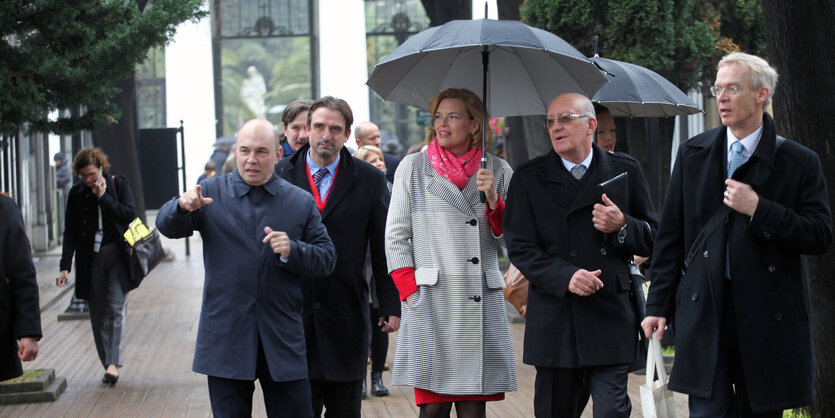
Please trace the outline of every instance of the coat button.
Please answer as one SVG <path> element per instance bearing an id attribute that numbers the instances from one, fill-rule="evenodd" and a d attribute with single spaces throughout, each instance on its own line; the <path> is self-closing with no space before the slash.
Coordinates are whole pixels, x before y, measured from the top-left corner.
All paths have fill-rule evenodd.
<path id="1" fill-rule="evenodd" d="M 82 220 L 82 224 L 86 224 L 88 222 L 86 220 Z"/>
<path id="2" fill-rule="evenodd" d="M 481 296 L 477 295 L 476 294 L 473 298 L 474 301 L 476 302 L 480 302 L 481 300 Z"/>
<path id="3" fill-rule="evenodd" d="M 774 316 L 774 320 L 780 322 L 778 321 L 782 321 L 782 314 L 780 313 L 776 313 Z"/>
<path id="4" fill-rule="evenodd" d="M 577 257 L 578 254 L 576 250 L 570 250 L 569 254 L 571 258 L 572 257 Z"/>
<path id="5" fill-rule="evenodd" d="M 607 252 L 605 248 L 601 248 L 600 250 L 600 254 L 604 256 L 607 255 Z"/>
<path id="6" fill-rule="evenodd" d="M 706 249 L 703 254 L 704 259 L 705 258 L 708 258 L 709 254 L 709 253 Z"/>
<path id="7" fill-rule="evenodd" d="M 768 267 L 768 271 L 773 273 L 774 271 L 775 273 L 776 267 L 773 265 L 769 265 Z"/>
<path id="8" fill-rule="evenodd" d="M 468 223 L 472 226 L 476 226 L 477 224 L 477 220 L 475 219 L 471 219 Z"/>
<path id="9" fill-rule="evenodd" d="M 470 260 L 468 260 L 474 264 L 478 264 L 479 262 L 479 261 L 478 257 L 474 257 Z"/>
<path id="10" fill-rule="evenodd" d="M 315 310 L 316 309 L 320 309 L 321 305 L 320 307 L 320 303 L 316 302 L 314 305 Z"/>
<path id="11" fill-rule="evenodd" d="M 612 294 L 611 290 L 610 290 L 607 288 L 603 290 L 602 294 L 606 296 L 608 296 Z"/>
<path id="12" fill-rule="evenodd" d="M 691 301 L 697 301 L 698 297 L 698 293 L 694 293 L 691 297 Z"/>
<path id="13" fill-rule="evenodd" d="M 767 232 L 763 232 L 763 237 L 768 239 L 772 237 L 772 234 L 771 233 L 766 231 Z"/>

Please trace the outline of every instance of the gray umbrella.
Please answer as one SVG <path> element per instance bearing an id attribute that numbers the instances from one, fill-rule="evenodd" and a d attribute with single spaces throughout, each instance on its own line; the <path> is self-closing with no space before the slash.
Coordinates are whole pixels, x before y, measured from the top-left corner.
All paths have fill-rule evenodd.
<path id="1" fill-rule="evenodd" d="M 517 21 L 480 19 L 476 20 L 458 20 L 424 30 L 409 39 L 377 64 L 366 83 L 384 99 L 427 110 L 429 100 L 446 88 L 465 88 L 479 94 L 494 116 L 545 115 L 549 102 L 559 94 L 570 92 L 580 93 L 591 97 L 607 80 L 587 58 L 569 44 L 557 36 Z M 484 100 L 485 92 L 481 74 L 489 71 L 486 88 L 490 95 Z"/>
<path id="2" fill-rule="evenodd" d="M 663 117 L 693 114 L 703 112 L 688 96 L 665 78 L 644 67 L 620 61 L 597 57 L 593 57 L 589 59 L 606 73 L 610 81 L 596 92 L 591 100 L 607 107 L 613 116 L 646 117 Z"/>
<path id="3" fill-rule="evenodd" d="M 573 92 L 592 96 L 607 80 L 589 60 L 569 44 L 557 36 L 517 21 L 480 19 L 476 20 L 458 20 L 424 30 L 408 40 L 377 64 L 366 83 L 384 99 L 424 109 L 435 95 L 448 88 L 465 88 L 480 94 L 485 107 L 495 116 L 545 115 L 549 102 L 559 94 Z M 486 134 L 488 120 L 482 120 L 482 135 Z M 482 149 L 482 167 L 486 167 L 486 151 Z"/>

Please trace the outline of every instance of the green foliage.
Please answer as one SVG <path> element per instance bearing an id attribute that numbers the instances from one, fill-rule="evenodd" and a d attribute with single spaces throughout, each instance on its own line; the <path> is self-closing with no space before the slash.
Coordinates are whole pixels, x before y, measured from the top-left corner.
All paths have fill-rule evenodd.
<path id="1" fill-rule="evenodd" d="M 695 85 L 704 62 L 712 55 L 716 40 L 707 23 L 694 18 L 695 1 L 691 0 L 526 0 L 521 9 L 522 18 L 528 23 L 556 34 L 588 56 L 594 53 L 594 36 L 599 35 L 599 56 L 629 62 L 649 68 L 663 76 L 685 91 Z"/>
<path id="2" fill-rule="evenodd" d="M 799 409 L 784 410 L 782 416 L 784 418 L 810 418 L 809 412 L 804 408 L 797 408 Z"/>
<path id="3" fill-rule="evenodd" d="M 117 92 L 110 82 L 131 77 L 139 63 L 144 61 L 149 49 L 163 44 L 173 36 L 177 25 L 188 20 L 195 21 L 207 14 L 199 10 L 202 0 L 157 0 L 142 12 L 134 1 L 114 0 L 0 0 L 0 117 L 0 135 L 12 136 L 27 126 L 33 130 L 65 134 L 85 129 L 94 130 L 114 122 L 119 115 L 117 107 L 109 101 Z M 53 121 L 46 120 L 45 113 L 51 110 L 77 108 L 82 106 L 87 110 L 81 115 L 60 117 Z"/>
<path id="4" fill-rule="evenodd" d="M 260 71 L 265 80 L 267 91 L 264 97 L 267 110 L 267 119 L 278 126 L 281 122 L 281 113 L 269 113 L 275 106 L 286 105 L 297 99 L 311 99 L 310 48 L 310 39 L 304 35 L 295 37 L 262 39 L 244 39 L 224 40 L 221 52 L 223 113 L 223 135 L 234 135 L 244 122 L 256 116 L 241 98 L 241 89 L 248 67 L 253 66 Z"/>

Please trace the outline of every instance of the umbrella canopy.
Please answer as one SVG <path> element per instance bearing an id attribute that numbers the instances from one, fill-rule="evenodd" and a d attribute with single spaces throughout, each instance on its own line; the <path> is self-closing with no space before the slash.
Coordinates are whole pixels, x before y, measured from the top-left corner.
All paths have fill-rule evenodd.
<path id="1" fill-rule="evenodd" d="M 409 39 L 376 65 L 366 84 L 384 99 L 427 110 L 430 99 L 447 88 L 466 88 L 480 95 L 492 115 L 501 116 L 544 115 L 551 100 L 559 94 L 570 92 L 582 93 L 590 97 L 608 80 L 589 60 L 569 44 L 557 36 L 517 21 L 480 19 L 476 20 L 458 20 L 424 30 Z M 482 74 L 487 71 L 487 94 L 484 90 Z M 482 61 L 485 50 L 489 61 L 486 69 Z"/>
<path id="2" fill-rule="evenodd" d="M 592 101 L 607 107 L 613 116 L 646 117 L 662 117 L 693 114 L 703 112 L 687 95 L 666 79 L 654 72 L 644 67 L 620 61 L 597 57 L 593 57 L 589 59 L 607 74 L 610 81 L 605 85 L 593 96 Z"/>
<path id="3" fill-rule="evenodd" d="M 218 138 L 217 138 L 216 142 L 212 145 L 215 147 L 218 147 L 222 145 L 227 145 L 231 146 L 235 145 L 236 141 L 236 137 L 234 136 L 223 136 Z"/>

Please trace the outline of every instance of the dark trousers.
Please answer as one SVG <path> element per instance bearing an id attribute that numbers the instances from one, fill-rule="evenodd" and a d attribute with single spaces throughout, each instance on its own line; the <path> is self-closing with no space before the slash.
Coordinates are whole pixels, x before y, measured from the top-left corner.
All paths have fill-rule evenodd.
<path id="1" fill-rule="evenodd" d="M 628 373 L 629 365 L 624 363 L 619 365 L 599 366 L 580 368 L 564 368 L 536 367 L 534 406 L 536 418 L 557 417 L 580 417 L 587 403 L 590 395 L 594 401 L 593 414 L 594 418 L 607 417 L 629 417 L 631 412 L 631 404 L 627 391 Z"/>
<path id="2" fill-rule="evenodd" d="M 362 380 L 346 382 L 336 382 L 319 379 L 310 379 L 310 385 L 313 409 L 313 413 L 315 417 L 321 417 L 324 406 L 326 417 L 350 418 L 353 417 L 359 418 L 361 415 L 361 398 Z"/>
<path id="3" fill-rule="evenodd" d="M 718 344 L 717 362 L 713 382 L 713 389 L 711 398 L 702 398 L 692 395 L 688 397 L 690 417 L 774 417 L 778 418 L 782 416 L 782 411 L 771 411 L 754 414 L 751 410 L 744 377 L 738 343 L 738 337 L 733 310 L 733 301 L 730 281 L 726 281 L 725 285 L 720 334 Z"/>
<path id="4" fill-rule="evenodd" d="M 389 343 L 389 335 L 381 331 L 380 325 L 378 325 L 379 317 L 378 309 L 369 304 L 370 327 L 370 347 L 371 369 L 372 372 L 383 372 Z"/>
<path id="5" fill-rule="evenodd" d="M 312 417 L 310 386 L 307 379 L 303 379 L 286 382 L 275 382 L 271 378 L 260 339 L 258 345 L 258 356 L 256 370 L 256 377 L 259 381 L 263 390 L 266 410 L 269 417 L 285 417 L 289 418 L 304 417 Z M 213 376 L 208 376 L 208 388 L 213 416 L 221 418 L 230 417 L 252 417 L 252 400 L 254 389 L 254 381 L 230 379 Z"/>

